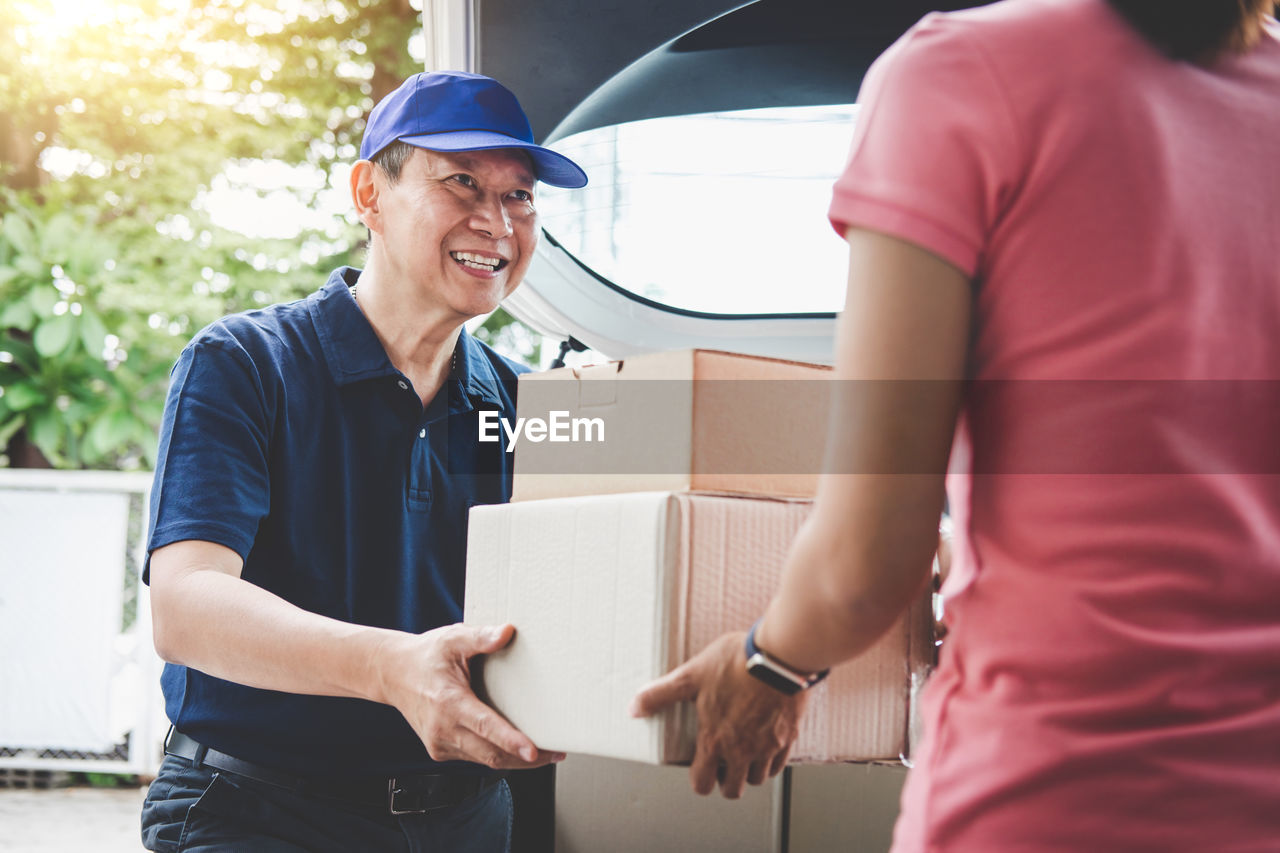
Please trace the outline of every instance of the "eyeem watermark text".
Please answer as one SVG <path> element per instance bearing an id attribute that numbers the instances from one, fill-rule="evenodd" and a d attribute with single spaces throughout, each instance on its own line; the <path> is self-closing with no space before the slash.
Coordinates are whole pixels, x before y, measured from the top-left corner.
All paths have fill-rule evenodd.
<path id="1" fill-rule="evenodd" d="M 506 434 L 508 440 L 507 453 L 511 453 L 522 435 L 535 444 L 543 441 L 558 442 L 605 442 L 605 427 L 603 418 L 570 418 L 568 410 L 553 410 L 548 413 L 548 419 L 519 417 L 513 424 L 495 411 L 486 410 L 479 413 L 479 442 L 499 442 L 502 433 Z"/>

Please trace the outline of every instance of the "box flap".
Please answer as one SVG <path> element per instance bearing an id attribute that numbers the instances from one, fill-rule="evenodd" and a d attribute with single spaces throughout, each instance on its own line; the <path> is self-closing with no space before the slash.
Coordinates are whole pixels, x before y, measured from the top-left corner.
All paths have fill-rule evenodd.
<path id="1" fill-rule="evenodd" d="M 692 351 L 651 354 L 622 362 L 521 375 L 518 386 L 517 418 L 549 420 L 557 411 L 562 421 L 569 421 L 568 436 L 591 440 L 539 441 L 520 439 L 515 445 L 513 503 L 546 498 L 637 491 L 677 491 L 690 486 L 692 403 Z M 582 420 L 584 429 L 575 434 L 571 422 Z"/>
<path id="2" fill-rule="evenodd" d="M 592 408 L 613 406 L 617 401 L 617 386 L 621 365 L 620 361 L 601 365 L 595 365 L 573 370 L 578 382 L 578 408 L 583 410 Z"/>

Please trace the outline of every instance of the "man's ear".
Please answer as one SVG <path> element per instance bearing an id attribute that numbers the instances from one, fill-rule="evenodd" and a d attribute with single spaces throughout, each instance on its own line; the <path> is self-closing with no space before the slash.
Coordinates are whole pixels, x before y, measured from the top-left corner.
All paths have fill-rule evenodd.
<path id="1" fill-rule="evenodd" d="M 379 198 L 380 183 L 377 166 L 370 161 L 361 159 L 354 164 L 350 173 L 350 188 L 353 202 L 358 218 L 371 232 L 381 233 Z"/>

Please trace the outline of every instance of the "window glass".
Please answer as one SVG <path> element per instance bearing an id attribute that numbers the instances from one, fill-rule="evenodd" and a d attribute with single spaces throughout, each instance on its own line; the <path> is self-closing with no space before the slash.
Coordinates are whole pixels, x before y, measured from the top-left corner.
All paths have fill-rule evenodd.
<path id="1" fill-rule="evenodd" d="M 825 219 L 833 183 L 846 159 L 857 105 L 774 108 L 649 119 L 578 133 L 551 145 L 583 166 L 591 180 L 587 188 L 570 192 L 541 186 L 538 204 L 544 229 L 583 264 L 621 288 L 675 309 L 722 314 L 776 314 L 840 311 L 843 303 L 848 248 Z"/>

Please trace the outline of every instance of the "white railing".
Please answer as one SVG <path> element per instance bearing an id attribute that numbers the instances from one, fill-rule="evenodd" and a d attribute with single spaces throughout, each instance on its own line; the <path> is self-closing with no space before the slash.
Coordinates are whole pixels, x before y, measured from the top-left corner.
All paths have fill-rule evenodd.
<path id="1" fill-rule="evenodd" d="M 152 645 L 149 597 L 139 577 L 146 545 L 150 473 L 0 469 L 0 768 L 46 769 L 152 775 L 159 766 L 165 724 L 158 682 L 161 664 Z"/>

